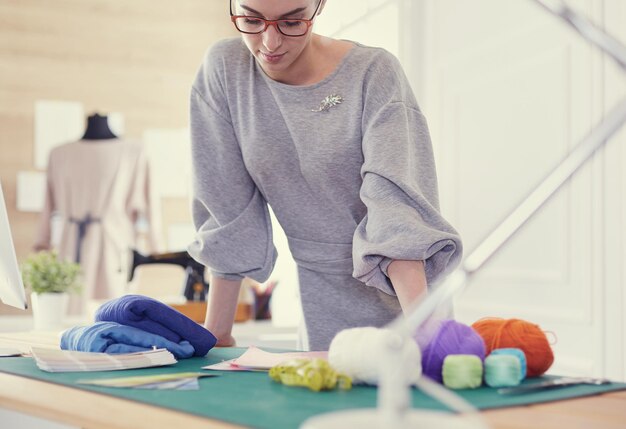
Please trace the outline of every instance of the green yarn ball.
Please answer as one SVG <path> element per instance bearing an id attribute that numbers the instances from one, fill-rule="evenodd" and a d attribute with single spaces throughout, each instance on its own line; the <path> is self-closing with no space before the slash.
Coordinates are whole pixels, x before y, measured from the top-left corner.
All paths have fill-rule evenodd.
<path id="1" fill-rule="evenodd" d="M 451 389 L 470 389 L 479 387 L 482 383 L 483 371 L 483 364 L 480 358 L 475 355 L 460 354 L 456 355 L 449 355 L 445 357 L 443 364 L 442 374 L 444 385 Z"/>

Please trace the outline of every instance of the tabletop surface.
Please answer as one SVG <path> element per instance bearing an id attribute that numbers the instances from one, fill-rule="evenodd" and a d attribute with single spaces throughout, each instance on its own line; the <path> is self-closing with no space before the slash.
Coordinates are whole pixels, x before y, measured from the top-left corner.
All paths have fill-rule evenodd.
<path id="1" fill-rule="evenodd" d="M 73 385 L 74 378 L 85 375 L 51 374 L 38 371 L 31 359 L 11 358 L 0 363 L 0 406 L 6 408 L 87 428 L 121 428 L 166 427 L 167 422 L 186 428 L 202 428 L 261 427 L 283 428 L 297 427 L 308 416 L 353 407 L 375 407 L 376 388 L 356 388 L 344 395 L 338 392 L 314 393 L 304 389 L 287 387 L 271 382 L 264 373 L 229 374 L 201 381 L 201 391 L 193 393 L 170 391 L 150 397 L 154 392 L 137 396 L 133 390 L 100 388 L 86 389 Z M 619 391 L 594 396 L 483 411 L 481 415 L 494 428 L 528 429 L 547 428 L 626 428 L 626 392 Z M 213 349 L 207 358 L 190 359 L 179 362 L 177 371 L 189 369 L 238 355 L 244 349 Z M 57 341 L 51 341 L 48 334 L 32 334 L 28 340 L 16 334 L 2 334 L 0 338 L 0 347 L 39 339 L 39 345 L 55 346 Z M 492 406 L 489 389 L 470 392 L 470 400 L 480 407 Z M 423 407 L 428 401 L 414 392 L 414 406 Z M 136 371 L 158 371 L 157 368 Z M 171 404 L 179 399 L 181 404 Z M 431 404 L 428 408 L 440 408 Z"/>

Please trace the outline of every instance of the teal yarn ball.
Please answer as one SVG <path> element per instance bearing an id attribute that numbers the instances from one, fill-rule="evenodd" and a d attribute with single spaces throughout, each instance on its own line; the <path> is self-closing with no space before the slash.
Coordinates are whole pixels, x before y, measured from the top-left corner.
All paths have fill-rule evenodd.
<path id="1" fill-rule="evenodd" d="M 483 363 L 479 356 L 468 354 L 447 355 L 443 361 L 442 376 L 444 385 L 451 389 L 466 389 L 477 388 L 482 384 L 483 370 Z"/>
<path id="2" fill-rule="evenodd" d="M 519 385 L 522 379 L 521 374 L 521 364 L 519 359 L 517 356 L 506 354 L 495 355 L 491 354 L 485 359 L 484 364 L 485 383 L 489 386 L 494 388 L 515 386 Z"/>
<path id="3" fill-rule="evenodd" d="M 503 355 L 503 354 L 515 356 L 519 358 L 521 366 L 521 381 L 526 377 L 527 369 L 527 363 L 526 356 L 523 350 L 516 348 L 500 348 L 492 350 L 491 355 Z"/>

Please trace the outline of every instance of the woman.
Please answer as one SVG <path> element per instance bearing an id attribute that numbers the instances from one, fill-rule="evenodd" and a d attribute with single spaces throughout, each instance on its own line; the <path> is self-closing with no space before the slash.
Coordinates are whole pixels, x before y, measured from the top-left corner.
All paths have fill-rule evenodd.
<path id="1" fill-rule="evenodd" d="M 235 345 L 231 332 L 241 279 L 244 275 L 261 282 L 269 278 L 276 256 L 267 206 L 268 202 L 287 235 L 291 252 L 298 266 L 301 300 L 310 350 L 325 350 L 338 330 L 359 326 L 382 326 L 406 309 L 461 260 L 461 242 L 457 233 L 439 214 L 435 166 L 427 127 L 398 61 L 383 49 L 366 47 L 354 42 L 326 38 L 312 32 L 314 19 L 322 12 L 326 0 L 231 0 L 231 19 L 243 37 L 216 43 L 207 55 L 194 84 L 191 97 L 191 121 L 194 173 L 193 216 L 199 233 L 188 251 L 213 271 L 205 326 L 219 338 L 218 346 Z"/>

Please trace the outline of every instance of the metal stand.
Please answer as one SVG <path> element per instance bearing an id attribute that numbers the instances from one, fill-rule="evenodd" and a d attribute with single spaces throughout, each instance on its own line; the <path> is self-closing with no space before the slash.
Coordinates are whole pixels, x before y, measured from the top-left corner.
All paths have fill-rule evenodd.
<path id="1" fill-rule="evenodd" d="M 542 181 L 465 259 L 457 270 L 439 287 L 429 294 L 425 300 L 415 303 L 406 317 L 400 316 L 390 324 L 389 328 L 399 332 L 406 341 L 413 341 L 412 334 L 437 308 L 463 289 L 471 276 L 476 272 L 536 214 L 550 199 L 609 138 L 619 130 L 626 121 L 626 98 L 623 98 L 602 120 Z M 327 429 L 353 427 L 366 428 L 483 428 L 487 427 L 473 407 L 454 393 L 423 378 L 417 387 L 460 413 L 443 415 L 439 413 L 409 409 L 410 388 L 403 370 L 408 364 L 402 360 L 396 344 L 388 344 L 381 367 L 377 409 L 351 410 L 327 414 L 309 419 L 303 424 L 302 429 Z M 579 34 L 614 60 L 626 72 L 626 48 L 621 42 L 597 27 L 587 19 L 573 10 L 563 0 L 533 0 L 574 28 Z"/>

